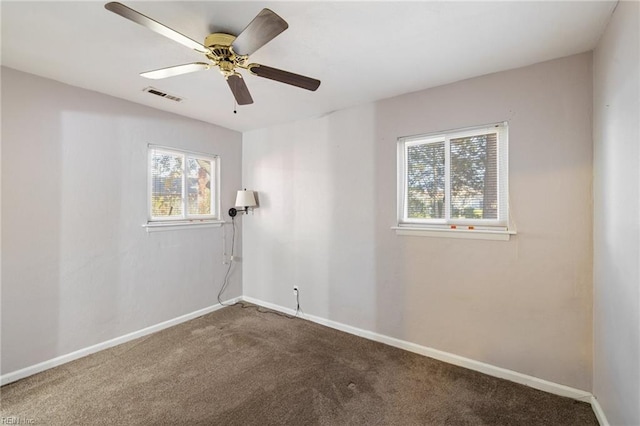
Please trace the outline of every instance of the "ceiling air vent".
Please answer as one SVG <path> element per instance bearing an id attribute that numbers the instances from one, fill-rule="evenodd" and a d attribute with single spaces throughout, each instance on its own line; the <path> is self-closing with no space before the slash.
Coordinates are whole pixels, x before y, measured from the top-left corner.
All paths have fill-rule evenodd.
<path id="1" fill-rule="evenodd" d="M 151 87 L 147 87 L 143 89 L 143 91 L 157 96 L 177 102 L 182 102 L 183 98 L 165 93 L 155 88 Z"/>

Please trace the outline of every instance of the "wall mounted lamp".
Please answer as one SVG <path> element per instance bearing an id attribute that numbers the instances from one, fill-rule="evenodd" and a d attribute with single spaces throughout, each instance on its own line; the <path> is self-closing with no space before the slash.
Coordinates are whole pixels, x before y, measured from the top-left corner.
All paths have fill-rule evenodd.
<path id="1" fill-rule="evenodd" d="M 237 194 L 235 204 L 235 208 L 230 208 L 228 212 L 230 217 L 235 217 L 239 213 L 243 213 L 247 214 L 250 208 L 256 207 L 257 205 L 254 194 L 254 192 L 246 189 L 237 191 Z"/>

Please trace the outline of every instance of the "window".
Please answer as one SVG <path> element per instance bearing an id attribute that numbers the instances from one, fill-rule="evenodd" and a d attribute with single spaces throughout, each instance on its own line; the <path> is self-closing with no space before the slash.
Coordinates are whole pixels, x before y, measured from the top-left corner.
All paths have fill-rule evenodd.
<path id="1" fill-rule="evenodd" d="M 476 128 L 459 130 L 442 133 L 399 138 L 398 146 L 399 188 L 398 207 L 398 227 L 426 228 L 444 230 L 483 230 L 506 231 L 508 226 L 508 199 L 507 124 L 503 123 Z"/>
<path id="2" fill-rule="evenodd" d="M 214 155 L 196 153 L 149 145 L 149 223 L 156 222 L 170 222 L 175 224 L 181 221 L 189 223 L 219 220 L 219 197 L 218 180 L 219 158 Z"/>

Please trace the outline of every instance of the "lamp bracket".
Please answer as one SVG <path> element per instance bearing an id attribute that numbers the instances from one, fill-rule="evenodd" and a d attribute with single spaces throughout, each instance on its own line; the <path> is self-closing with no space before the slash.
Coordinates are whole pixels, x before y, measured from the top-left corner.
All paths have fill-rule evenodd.
<path id="1" fill-rule="evenodd" d="M 247 214 L 249 213 L 249 207 L 245 207 L 244 209 L 240 209 L 232 208 L 229 209 L 228 213 L 230 217 L 234 217 L 238 214 L 242 213 Z"/>

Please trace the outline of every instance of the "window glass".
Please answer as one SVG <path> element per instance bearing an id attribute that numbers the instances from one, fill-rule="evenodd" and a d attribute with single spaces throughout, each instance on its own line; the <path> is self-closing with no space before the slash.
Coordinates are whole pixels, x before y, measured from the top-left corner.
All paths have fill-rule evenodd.
<path id="1" fill-rule="evenodd" d="M 399 169 L 398 222 L 400 226 L 404 224 L 454 228 L 459 224 L 471 226 L 501 227 L 505 229 L 508 224 L 508 188 L 507 125 L 503 123 L 470 129 L 455 130 L 439 134 L 413 136 L 399 139 Z"/>
<path id="2" fill-rule="evenodd" d="M 149 153 L 149 169 L 150 201 L 149 216 L 151 221 L 190 219 L 218 219 L 218 187 L 217 177 L 218 157 L 206 154 L 199 154 L 165 148 L 150 146 Z"/>
<path id="3" fill-rule="evenodd" d="M 152 209 L 151 215 L 154 217 L 182 217 L 183 167 L 183 160 L 182 156 L 158 151 L 154 151 L 152 155 L 151 175 L 152 185 L 151 201 Z"/>
<path id="4" fill-rule="evenodd" d="M 445 145 L 443 140 L 439 142 L 418 144 L 407 146 L 407 217 L 412 218 L 444 218 L 445 186 Z"/>
<path id="5" fill-rule="evenodd" d="M 497 192 L 498 188 L 497 159 L 497 133 L 486 134 L 454 139 L 450 140 L 451 158 L 451 217 L 456 218 L 479 219 L 498 219 Z"/>
<path id="6" fill-rule="evenodd" d="M 187 181 L 188 189 L 188 212 L 192 215 L 210 215 L 212 210 L 211 205 L 211 180 L 212 162 L 204 159 L 188 158 L 188 177 Z"/>

